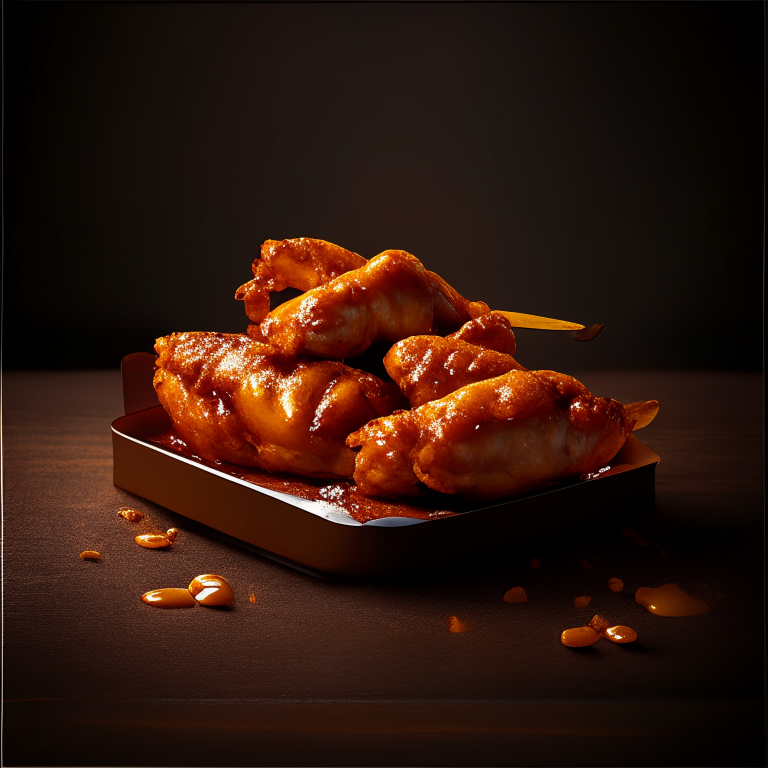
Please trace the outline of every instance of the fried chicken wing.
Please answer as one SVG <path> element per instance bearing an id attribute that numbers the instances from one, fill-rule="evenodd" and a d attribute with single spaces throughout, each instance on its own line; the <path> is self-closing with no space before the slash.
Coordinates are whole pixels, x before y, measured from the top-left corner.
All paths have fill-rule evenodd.
<path id="1" fill-rule="evenodd" d="M 593 395 L 574 378 L 551 371 L 513 371 L 498 377 L 469 385 L 445 397 L 409 411 L 402 411 L 374 420 L 348 437 L 347 445 L 362 448 L 356 457 L 355 480 L 359 489 L 367 495 L 394 496 L 420 495 L 424 485 L 436 491 L 489 501 L 538 489 L 551 483 L 599 470 L 616 454 L 631 431 L 650 422 L 658 410 L 658 403 L 650 401 L 628 405 Z"/>
<path id="2" fill-rule="evenodd" d="M 273 349 L 242 334 L 178 333 L 156 340 L 158 356 L 154 385 L 160 401 L 170 416 L 175 428 L 196 454 L 205 459 L 317 477 L 341 478 L 352 476 L 355 453 L 344 444 L 347 435 L 372 419 L 390 413 L 404 402 L 394 385 L 386 384 L 371 374 L 356 370 L 335 361 L 288 361 L 275 358 Z"/>
<path id="3" fill-rule="evenodd" d="M 451 334 L 446 338 L 455 339 L 509 355 L 514 355 L 516 351 L 516 339 L 510 322 L 503 312 L 491 311 L 467 322 L 455 333 Z"/>
<path id="4" fill-rule="evenodd" d="M 453 332 L 468 320 L 488 313 L 491 309 L 483 302 L 469 302 L 438 276 L 426 270 L 415 257 L 403 251 L 392 250 L 383 252 L 359 268 L 346 273 L 283 304 L 271 312 L 258 327 L 251 326 L 248 333 L 265 340 L 287 357 L 303 355 L 337 359 L 359 355 L 375 342 L 395 342 L 412 335 Z"/>
<path id="5" fill-rule="evenodd" d="M 469 384 L 496 377 L 514 370 L 526 370 L 508 353 L 496 351 L 497 347 L 515 350 L 514 335 L 507 319 L 498 313 L 491 312 L 467 323 L 457 332 L 444 338 L 435 336 L 413 336 L 399 342 L 392 347 L 384 358 L 384 364 L 387 372 L 408 399 L 413 407 L 441 398 Z M 474 339 L 472 344 L 463 339 Z"/>
<path id="6" fill-rule="evenodd" d="M 364 265 L 367 261 L 362 256 L 325 241 L 312 238 L 294 238 L 282 241 L 266 240 L 261 247 L 260 256 L 252 264 L 253 279 L 238 288 L 234 298 L 245 301 L 246 314 L 253 323 L 260 323 L 270 311 L 269 294 L 289 287 L 306 291 L 323 284 L 340 275 Z"/>

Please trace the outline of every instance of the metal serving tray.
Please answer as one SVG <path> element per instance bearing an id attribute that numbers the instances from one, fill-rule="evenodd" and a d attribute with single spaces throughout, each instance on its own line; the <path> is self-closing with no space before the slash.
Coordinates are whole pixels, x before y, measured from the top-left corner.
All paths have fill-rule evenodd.
<path id="1" fill-rule="evenodd" d="M 608 519 L 635 514 L 654 508 L 655 469 L 660 457 L 631 435 L 605 472 L 598 478 L 566 485 L 456 515 L 425 520 L 402 517 L 390 517 L 360 523 L 329 503 L 304 499 L 262 487 L 150 442 L 150 438 L 170 428 L 169 418 L 156 397 L 152 384 L 155 355 L 135 352 L 122 362 L 125 414 L 112 423 L 115 485 L 214 529 L 233 542 L 314 575 L 361 577 L 389 575 L 443 566 L 529 539 Z"/>

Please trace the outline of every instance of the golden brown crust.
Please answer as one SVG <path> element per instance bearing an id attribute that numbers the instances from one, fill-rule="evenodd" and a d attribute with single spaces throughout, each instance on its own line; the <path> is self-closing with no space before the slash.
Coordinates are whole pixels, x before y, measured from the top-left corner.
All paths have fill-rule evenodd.
<path id="1" fill-rule="evenodd" d="M 242 334 L 181 333 L 158 339 L 155 349 L 159 354 L 154 382 L 159 399 L 169 414 L 176 429 L 196 454 L 205 459 L 317 477 L 351 477 L 355 455 L 344 443 L 347 435 L 370 420 L 389 413 L 402 404 L 402 397 L 395 388 L 372 375 L 333 361 L 282 360 L 275 357 L 273 349 Z"/>
<path id="2" fill-rule="evenodd" d="M 470 319 L 488 313 L 491 309 L 483 302 L 469 302 L 433 273 L 427 271 L 415 257 L 403 251 L 385 251 L 359 268 L 338 277 L 276 308 L 262 322 L 261 331 L 266 339 L 285 356 L 312 355 L 317 357 L 338 359 L 357 356 L 375 342 L 395 342 L 412 335 L 451 332 Z"/>
<path id="3" fill-rule="evenodd" d="M 289 287 L 305 291 L 323 284 L 340 275 L 364 265 L 366 261 L 362 256 L 323 240 L 312 238 L 294 238 L 281 241 L 267 239 L 261 247 L 260 256 L 252 264 L 253 279 L 238 288 L 234 298 L 245 301 L 246 314 L 253 323 L 260 323 L 269 312 L 269 294 Z"/>
<path id="4" fill-rule="evenodd" d="M 447 337 L 455 339 L 508 355 L 514 355 L 516 351 L 516 339 L 510 322 L 501 312 L 491 311 L 467 322 L 457 331 Z"/>
<path id="5" fill-rule="evenodd" d="M 498 499 L 531 491 L 562 479 L 573 478 L 603 467 L 616 454 L 635 424 L 620 402 L 593 396 L 584 386 L 571 377 L 551 371 L 513 371 L 496 378 L 472 384 L 443 398 L 411 410 L 370 422 L 348 438 L 347 445 L 363 447 L 356 459 L 355 481 L 362 492 L 371 495 L 414 495 L 420 482 L 436 491 L 487 500 Z"/>
<path id="6" fill-rule="evenodd" d="M 507 354 L 477 345 L 482 341 L 488 346 L 494 344 L 505 349 L 514 349 L 514 337 L 508 320 L 497 313 L 491 312 L 467 323 L 457 332 L 444 338 L 433 336 L 413 336 L 399 342 L 392 347 L 384 358 L 385 369 L 414 407 L 443 397 L 469 384 L 496 377 L 514 370 L 527 370 Z M 475 343 L 468 343 L 466 339 L 476 339 Z"/>

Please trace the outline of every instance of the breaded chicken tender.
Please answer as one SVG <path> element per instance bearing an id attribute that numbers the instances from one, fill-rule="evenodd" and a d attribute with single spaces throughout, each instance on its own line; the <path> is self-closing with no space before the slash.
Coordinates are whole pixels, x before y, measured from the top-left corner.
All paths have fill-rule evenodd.
<path id="1" fill-rule="evenodd" d="M 441 398 L 467 385 L 499 376 L 514 370 L 526 370 L 508 353 L 495 350 L 499 348 L 515 350 L 515 339 L 508 320 L 498 313 L 492 312 L 467 323 L 457 332 L 444 338 L 435 336 L 413 336 L 399 342 L 392 347 L 383 359 L 387 372 L 408 399 L 413 407 Z M 472 339 L 474 343 L 463 340 Z"/>
<path id="2" fill-rule="evenodd" d="M 359 355 L 375 342 L 393 343 L 409 336 L 421 334 L 443 334 L 453 332 L 470 319 L 489 313 L 490 309 L 484 302 L 471 302 L 461 296 L 437 275 L 426 270 L 416 258 L 404 251 L 391 250 L 381 253 L 361 267 L 333 279 L 278 307 L 267 315 L 259 327 L 249 327 L 249 333 L 268 342 L 286 357 L 309 355 L 322 358 L 340 359 Z"/>
<path id="3" fill-rule="evenodd" d="M 449 395 L 409 411 L 402 411 L 374 420 L 348 437 L 347 445 L 362 448 L 357 456 L 354 479 L 363 494 L 379 496 L 420 496 L 424 485 L 435 491 L 488 501 L 532 491 L 560 480 L 575 478 L 604 467 L 622 446 L 630 432 L 648 424 L 659 409 L 655 400 L 625 406 L 614 400 L 596 397 L 573 377 L 551 371 L 513 371 L 498 377 L 466 386 Z"/>
<path id="4" fill-rule="evenodd" d="M 346 478 L 353 474 L 355 453 L 344 443 L 347 436 L 370 420 L 389 413 L 405 402 L 393 384 L 386 384 L 375 376 L 346 366 L 336 361 L 307 361 L 278 359 L 271 348 L 242 334 L 198 333 L 178 333 L 158 339 L 155 348 L 159 356 L 154 381 L 155 389 L 176 430 L 197 455 L 205 459 L 261 468 L 273 472 L 288 472 L 319 478 Z"/>
<path id="5" fill-rule="evenodd" d="M 269 294 L 289 287 L 306 291 L 323 284 L 340 275 L 364 265 L 367 261 L 362 256 L 326 241 L 313 238 L 294 238 L 281 241 L 267 240 L 261 245 L 260 256 L 252 264 L 253 279 L 238 288 L 234 298 L 245 301 L 246 314 L 253 323 L 260 323 L 270 311 Z"/>

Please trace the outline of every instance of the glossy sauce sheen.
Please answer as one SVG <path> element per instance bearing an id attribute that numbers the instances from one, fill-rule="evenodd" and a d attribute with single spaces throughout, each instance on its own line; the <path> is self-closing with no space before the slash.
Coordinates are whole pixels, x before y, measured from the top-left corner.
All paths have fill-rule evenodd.
<path id="1" fill-rule="evenodd" d="M 186 608 L 193 607 L 197 604 L 195 598 L 188 589 L 174 588 L 165 588 L 148 592 L 141 596 L 141 600 L 146 603 L 154 607 L 163 608 Z"/>
<path id="2" fill-rule="evenodd" d="M 145 548 L 155 549 L 171 547 L 172 541 L 166 534 L 143 534 L 135 537 L 136 543 Z"/>
<path id="3" fill-rule="evenodd" d="M 682 617 L 706 614 L 710 611 L 710 606 L 705 602 L 692 597 L 684 591 L 676 584 L 666 584 L 658 588 L 649 588 L 645 587 L 638 589 L 635 596 L 636 602 L 646 607 L 648 611 L 657 615 L 671 617 Z"/>
<path id="4" fill-rule="evenodd" d="M 366 497 L 348 482 L 325 482 L 306 478 L 302 479 L 224 463 L 215 463 L 204 460 L 192 453 L 176 431 L 172 429 L 152 438 L 151 442 L 180 453 L 203 464 L 258 486 L 310 500 L 325 502 L 361 523 L 371 520 L 389 517 L 403 517 L 427 520 L 450 516 L 472 509 L 477 506 L 457 499 L 441 499 L 437 502 L 427 497 L 422 504 L 418 502 L 405 503 L 378 498 Z M 435 503 L 439 503 L 441 508 L 435 510 Z"/>
<path id="5" fill-rule="evenodd" d="M 224 607 L 231 606 L 234 601 L 234 593 L 227 581 L 223 577 L 212 574 L 204 574 L 198 576 L 193 579 L 188 588 L 188 590 L 196 602 L 207 607 Z"/>

